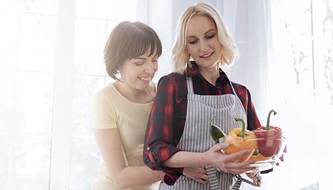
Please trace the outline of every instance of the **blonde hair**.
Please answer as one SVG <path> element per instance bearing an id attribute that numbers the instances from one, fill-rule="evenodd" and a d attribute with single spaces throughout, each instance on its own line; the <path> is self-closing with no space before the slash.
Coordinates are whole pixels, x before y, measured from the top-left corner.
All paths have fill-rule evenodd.
<path id="1" fill-rule="evenodd" d="M 187 66 L 191 67 L 190 60 L 190 55 L 186 51 L 186 35 L 189 23 L 192 17 L 197 15 L 206 16 L 212 19 L 216 25 L 218 38 L 222 46 L 222 50 L 221 55 L 219 62 L 222 66 L 224 64 L 228 65 L 233 63 L 238 53 L 238 49 L 228 30 L 228 29 L 223 20 L 221 15 L 218 10 L 216 10 L 213 6 L 205 2 L 201 2 L 197 4 L 186 9 L 182 14 L 178 22 L 176 29 L 177 33 L 176 34 L 176 39 L 172 49 L 172 59 L 174 66 L 176 72 L 183 74 Z"/>

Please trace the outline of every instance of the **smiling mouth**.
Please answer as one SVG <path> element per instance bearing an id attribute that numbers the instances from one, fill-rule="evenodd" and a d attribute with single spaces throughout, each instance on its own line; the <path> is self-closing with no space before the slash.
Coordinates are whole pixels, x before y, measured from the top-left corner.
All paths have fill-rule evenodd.
<path id="1" fill-rule="evenodd" d="M 215 52 L 212 52 L 208 54 L 201 55 L 200 58 L 208 58 Z"/>
<path id="2" fill-rule="evenodd" d="M 148 77 L 144 78 L 145 77 L 139 77 L 141 80 L 146 81 L 151 81 L 152 77 Z"/>

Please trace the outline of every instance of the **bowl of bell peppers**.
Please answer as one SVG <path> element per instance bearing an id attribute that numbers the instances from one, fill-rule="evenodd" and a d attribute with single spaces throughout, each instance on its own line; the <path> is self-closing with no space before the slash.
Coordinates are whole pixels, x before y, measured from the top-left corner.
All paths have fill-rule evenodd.
<path id="1" fill-rule="evenodd" d="M 252 151 L 248 154 L 234 161 L 236 162 L 243 162 L 249 160 L 256 160 L 255 165 L 259 171 L 270 169 L 274 166 L 279 159 L 282 154 L 285 143 L 284 144 L 285 139 L 282 132 L 281 128 L 274 126 L 270 126 L 270 118 L 272 114 L 276 114 L 275 110 L 271 110 L 268 115 L 267 119 L 266 126 L 261 126 L 256 129 L 252 131 L 246 129 L 245 123 L 242 119 L 238 118 L 234 118 L 236 122 L 242 122 L 242 128 L 236 127 L 229 131 L 227 135 L 217 126 L 210 123 L 210 133 L 214 141 L 218 143 L 225 141 L 229 143 L 229 147 L 223 152 L 226 154 L 230 154 L 235 153 L 242 150 L 250 149 Z"/>

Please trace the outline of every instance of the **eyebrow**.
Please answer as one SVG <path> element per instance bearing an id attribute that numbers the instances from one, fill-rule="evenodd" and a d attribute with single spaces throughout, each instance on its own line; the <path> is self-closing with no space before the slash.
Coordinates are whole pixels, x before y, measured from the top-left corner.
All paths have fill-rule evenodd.
<path id="1" fill-rule="evenodd" d="M 134 58 L 132 59 L 136 60 L 146 60 L 147 58 L 143 56 L 145 55 L 142 55 Z M 155 57 L 158 58 L 158 57 L 159 56 L 155 55 L 152 57 L 155 58 Z M 149 57 L 150 57 L 150 56 L 149 55 Z"/>
<path id="2" fill-rule="evenodd" d="M 204 33 L 205 35 L 210 32 L 212 31 L 216 32 L 216 29 L 211 29 Z M 189 38 L 198 38 L 195 36 L 187 36 L 187 40 Z"/>
<path id="3" fill-rule="evenodd" d="M 136 57 L 132 59 L 136 60 L 145 60 L 146 58 L 139 56 L 141 57 Z"/>

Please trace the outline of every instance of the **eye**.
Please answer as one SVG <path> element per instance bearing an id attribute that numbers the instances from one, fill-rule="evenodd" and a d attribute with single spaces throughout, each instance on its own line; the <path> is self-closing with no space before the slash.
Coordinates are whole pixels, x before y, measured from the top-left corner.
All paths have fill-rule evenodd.
<path id="1" fill-rule="evenodd" d="M 140 66 L 144 64 L 144 61 L 142 60 L 137 60 L 133 62 L 135 65 Z"/>
<path id="2" fill-rule="evenodd" d="M 198 42 L 198 39 L 195 37 L 188 37 L 187 39 L 187 43 L 192 44 L 194 44 Z"/>
<path id="3" fill-rule="evenodd" d="M 189 44 L 193 44 L 197 43 L 198 40 L 189 40 L 188 42 Z"/>
<path id="4" fill-rule="evenodd" d="M 209 34 L 211 35 L 207 35 L 206 38 L 209 39 L 216 37 L 215 36 L 215 34 Z"/>

